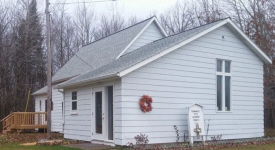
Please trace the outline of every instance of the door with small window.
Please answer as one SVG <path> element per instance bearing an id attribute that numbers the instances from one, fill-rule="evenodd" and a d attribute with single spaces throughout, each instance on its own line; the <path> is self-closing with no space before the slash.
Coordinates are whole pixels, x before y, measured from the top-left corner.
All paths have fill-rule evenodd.
<path id="1" fill-rule="evenodd" d="M 103 87 L 101 88 L 94 88 L 93 91 L 92 108 L 92 140 L 96 139 L 97 140 L 106 140 L 106 116 L 105 111 L 106 113 L 105 102 L 105 91 Z"/>

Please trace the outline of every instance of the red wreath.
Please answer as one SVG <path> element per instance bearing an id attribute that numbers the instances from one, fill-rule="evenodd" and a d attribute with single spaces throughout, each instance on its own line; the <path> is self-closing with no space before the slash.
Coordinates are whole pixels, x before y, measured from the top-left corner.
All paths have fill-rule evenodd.
<path id="1" fill-rule="evenodd" d="M 149 112 L 152 111 L 152 106 L 151 105 L 152 101 L 153 101 L 151 97 L 147 95 L 143 95 L 140 100 L 140 102 L 139 100 L 141 110 L 145 113 L 145 112 Z"/>

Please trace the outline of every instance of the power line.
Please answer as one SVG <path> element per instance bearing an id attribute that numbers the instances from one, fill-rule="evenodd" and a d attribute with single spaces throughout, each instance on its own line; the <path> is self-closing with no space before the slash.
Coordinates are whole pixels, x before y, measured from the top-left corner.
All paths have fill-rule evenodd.
<path id="1" fill-rule="evenodd" d="M 114 1 L 118 1 L 116 0 L 100 0 L 102 1 L 96 0 L 98 1 L 94 1 L 84 2 L 86 1 L 80 2 L 71 2 L 65 3 L 67 2 L 61 3 L 50 3 L 53 4 L 76 4 L 85 3 L 83 4 L 88 3 L 94 3 L 103 2 Z"/>

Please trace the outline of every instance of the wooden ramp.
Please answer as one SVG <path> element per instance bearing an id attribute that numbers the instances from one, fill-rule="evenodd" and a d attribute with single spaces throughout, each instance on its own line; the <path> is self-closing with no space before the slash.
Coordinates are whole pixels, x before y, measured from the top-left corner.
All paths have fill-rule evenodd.
<path id="1" fill-rule="evenodd" d="M 47 113 L 45 112 L 11 112 L 11 113 L 0 121 L 1 123 L 2 121 L 2 129 L 3 133 L 8 133 L 14 130 L 20 131 L 26 129 L 46 129 L 47 127 Z"/>

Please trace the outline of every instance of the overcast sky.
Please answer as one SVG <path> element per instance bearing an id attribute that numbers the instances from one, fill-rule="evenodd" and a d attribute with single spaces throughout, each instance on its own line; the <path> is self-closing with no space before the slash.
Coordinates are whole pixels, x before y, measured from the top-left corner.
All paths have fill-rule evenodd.
<path id="1" fill-rule="evenodd" d="M 93 8 L 96 14 L 100 15 L 102 13 L 106 13 L 111 6 L 115 4 L 118 9 L 124 17 L 136 16 L 138 20 L 139 19 L 144 19 L 149 17 L 153 14 L 159 14 L 164 12 L 169 8 L 176 4 L 177 0 L 114 0 L 116 1 L 108 0 L 49 0 L 51 4 L 50 8 L 55 6 L 58 5 L 57 2 L 66 2 L 66 12 L 71 14 L 75 12 L 75 9 L 79 2 L 80 3 L 87 2 L 86 4 L 91 8 Z M 37 0 L 38 6 L 38 11 L 43 14 L 44 14 L 45 10 L 45 1 L 47 0 Z M 13 3 L 16 8 L 16 1 L 18 0 L 0 0 L 1 3 Z"/>
<path id="2" fill-rule="evenodd" d="M 74 13 L 74 10 L 77 4 L 77 2 L 87 2 L 88 7 L 93 7 L 96 13 L 98 14 L 106 12 L 110 6 L 111 5 L 116 3 L 117 7 L 122 14 L 126 16 L 136 16 L 139 18 L 144 18 L 149 17 L 150 14 L 158 13 L 162 13 L 163 12 L 172 6 L 178 1 L 176 0 L 118 0 L 114 1 L 100 0 L 66 0 L 66 3 L 74 3 L 72 4 L 66 4 L 67 12 L 70 13 Z M 39 9 L 43 11 L 44 7 L 45 0 L 39 0 L 40 5 Z M 52 4 L 53 5 L 58 5 L 53 3 L 56 3 L 56 0 L 49 0 Z M 100 1 L 102 2 L 97 2 Z"/>

